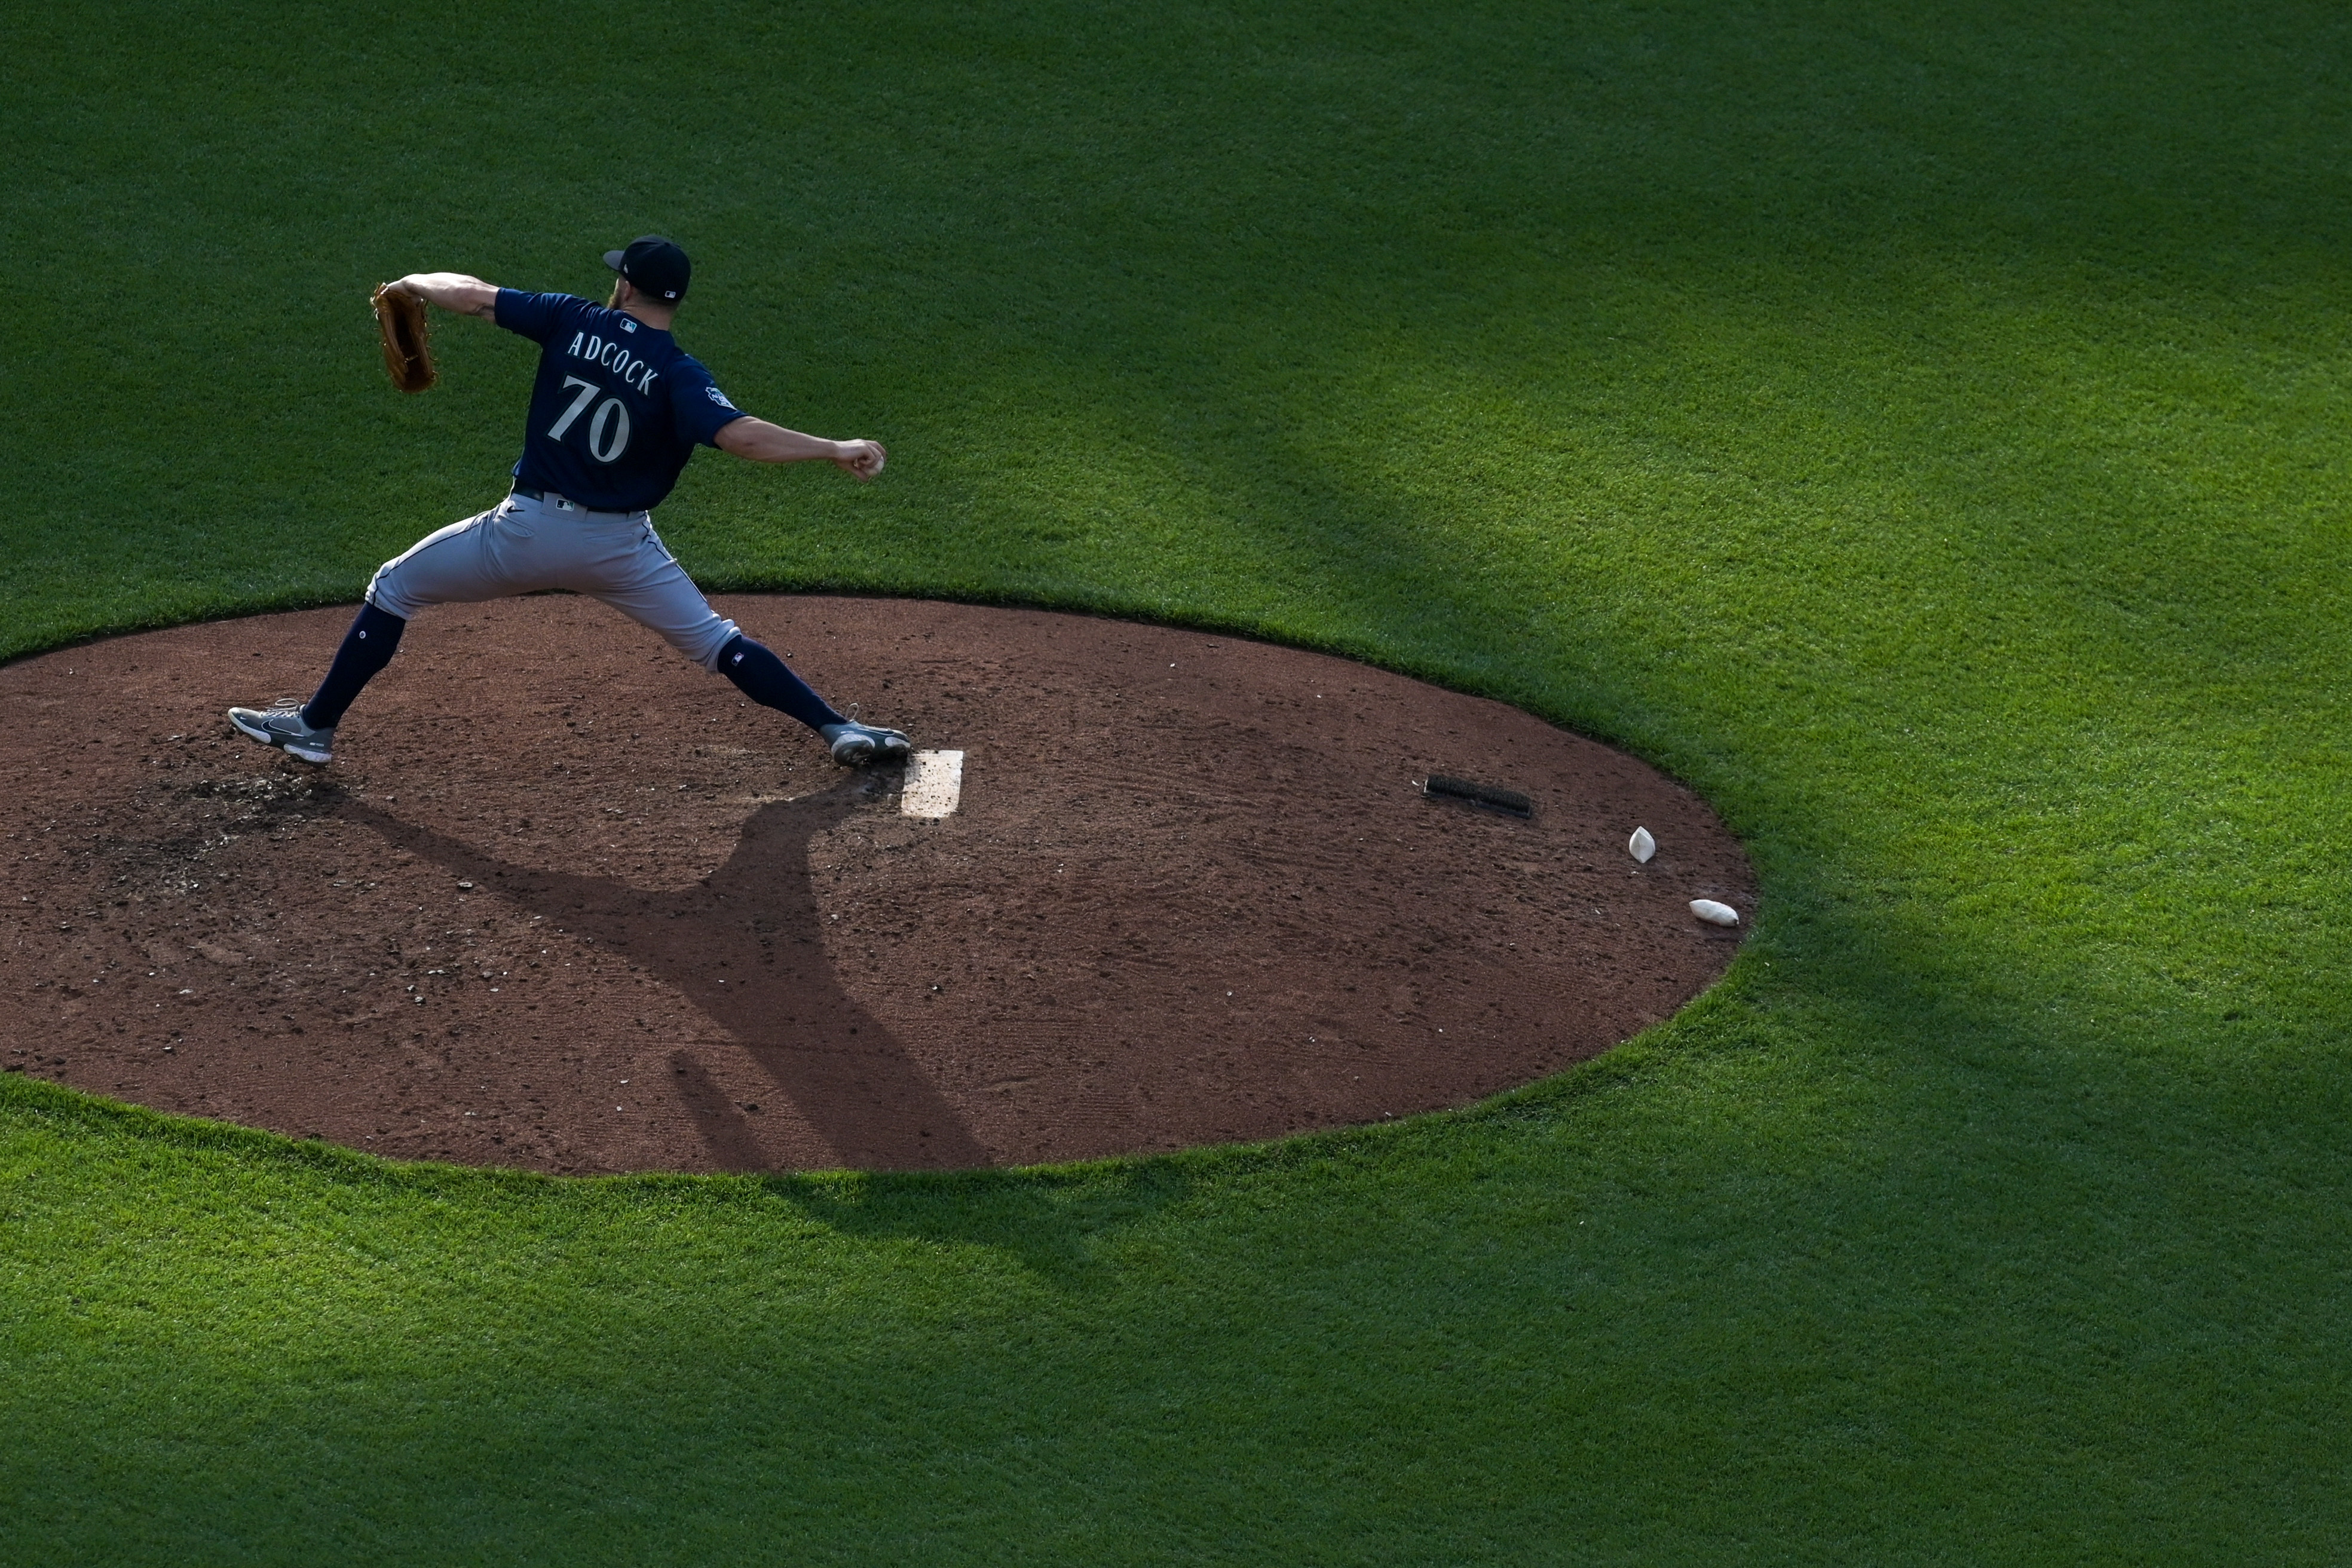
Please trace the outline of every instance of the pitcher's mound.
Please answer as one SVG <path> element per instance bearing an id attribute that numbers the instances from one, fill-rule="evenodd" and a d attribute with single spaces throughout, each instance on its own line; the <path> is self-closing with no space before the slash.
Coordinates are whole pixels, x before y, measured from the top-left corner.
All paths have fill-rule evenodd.
<path id="1" fill-rule="evenodd" d="M 236 736 L 222 710 L 310 690 L 351 616 L 345 608 L 181 628 L 76 648 L 0 669 L 0 839 L 13 866 L 0 1009 L 6 1067 L 123 1100 L 402 1156 L 583 1172 L 1012 1164 L 1257 1138 L 1454 1106 L 1562 1068 L 1665 1016 L 1719 974 L 1738 940 L 1690 916 L 1695 896 L 1753 905 L 1740 848 L 1694 795 L 1625 756 L 1507 708 L 1333 658 L 1225 637 L 1062 615 L 891 601 L 744 595 L 720 605 L 824 690 L 938 752 L 911 782 L 900 769 L 843 773 L 808 736 L 590 600 L 551 596 L 428 612 L 342 727 L 335 765 L 316 771 Z M 1526 795 L 1530 817 L 1423 793 L 1433 772 Z M 1658 857 L 1636 867 L 1623 847 L 1636 825 L 1656 835 Z"/>

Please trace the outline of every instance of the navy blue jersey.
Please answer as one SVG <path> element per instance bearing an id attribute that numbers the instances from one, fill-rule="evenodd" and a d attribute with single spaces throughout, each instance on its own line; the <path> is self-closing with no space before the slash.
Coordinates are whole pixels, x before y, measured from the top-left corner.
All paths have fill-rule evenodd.
<path id="1" fill-rule="evenodd" d="M 697 445 L 710 445 L 720 427 L 742 416 L 721 393 L 704 366 L 679 349 L 669 332 L 575 296 L 500 289 L 497 296 L 495 323 L 543 345 L 527 422 L 523 453 L 513 472 L 519 487 L 556 492 L 591 510 L 625 511 L 651 509 L 667 497 Z"/>

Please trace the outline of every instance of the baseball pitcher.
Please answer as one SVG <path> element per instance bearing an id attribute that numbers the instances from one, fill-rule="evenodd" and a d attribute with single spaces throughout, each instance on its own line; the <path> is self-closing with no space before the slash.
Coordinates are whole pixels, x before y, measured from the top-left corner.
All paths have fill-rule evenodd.
<path id="1" fill-rule="evenodd" d="M 852 721 L 831 707 L 769 649 L 719 616 L 660 541 L 650 520 L 698 444 L 761 463 L 828 459 L 862 482 L 882 472 L 887 454 L 873 440 L 834 441 L 802 434 L 741 413 L 669 332 L 691 276 L 688 257 L 667 237 L 647 235 L 604 258 L 618 275 L 607 306 L 564 294 L 516 292 L 457 272 L 412 274 L 377 291 L 376 306 L 395 384 L 418 391 L 434 380 L 420 300 L 455 313 L 478 317 L 542 345 L 521 454 L 509 494 L 495 509 L 437 531 L 380 568 L 320 686 L 307 703 L 227 710 L 241 733 L 315 765 L 331 761 L 335 728 L 366 683 L 391 661 L 409 618 L 426 605 L 564 589 L 591 595 L 656 631 L 688 658 L 724 675 L 752 700 L 808 724 L 845 767 L 909 755 L 909 739 L 898 731 Z"/>

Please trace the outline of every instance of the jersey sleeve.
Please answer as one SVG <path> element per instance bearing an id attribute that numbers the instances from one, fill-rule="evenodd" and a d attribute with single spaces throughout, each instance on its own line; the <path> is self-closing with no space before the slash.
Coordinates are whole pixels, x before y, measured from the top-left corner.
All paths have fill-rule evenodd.
<path id="1" fill-rule="evenodd" d="M 681 440 L 693 444 L 714 446 L 717 432 L 726 425 L 746 416 L 718 388 L 709 372 L 699 362 L 683 354 L 670 370 L 670 397 L 676 431 Z"/>
<path id="2" fill-rule="evenodd" d="M 557 330 L 565 306 L 582 302 L 575 297 L 560 293 L 530 293 L 502 288 L 498 291 L 495 310 L 496 325 L 542 343 Z"/>

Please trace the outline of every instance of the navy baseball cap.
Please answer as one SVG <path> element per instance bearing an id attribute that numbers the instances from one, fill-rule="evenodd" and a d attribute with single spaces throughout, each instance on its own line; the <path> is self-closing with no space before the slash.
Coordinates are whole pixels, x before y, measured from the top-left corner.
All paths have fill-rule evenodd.
<path id="1" fill-rule="evenodd" d="M 605 252 L 604 261 L 646 294 L 674 303 L 681 300 L 688 289 L 691 269 L 689 259 L 680 247 L 663 236 L 650 235 L 636 237 L 626 248 Z"/>

